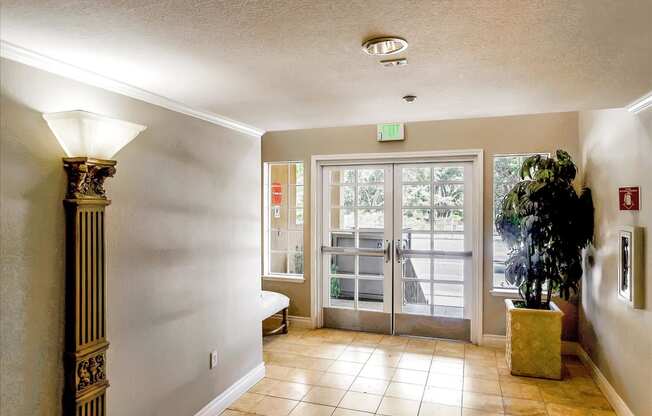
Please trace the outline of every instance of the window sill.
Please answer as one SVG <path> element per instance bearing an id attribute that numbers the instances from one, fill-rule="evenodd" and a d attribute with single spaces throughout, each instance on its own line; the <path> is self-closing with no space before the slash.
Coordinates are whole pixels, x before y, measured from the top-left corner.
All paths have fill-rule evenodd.
<path id="1" fill-rule="evenodd" d="M 304 277 L 302 276 L 290 275 L 263 275 L 262 278 L 265 281 L 270 281 L 290 283 L 304 283 L 305 281 Z"/>
<path id="2" fill-rule="evenodd" d="M 495 288 L 491 290 L 490 289 L 490 294 L 495 297 L 510 298 L 522 299 L 522 298 L 518 290 L 519 289 L 511 289 Z M 547 291 L 543 291 L 542 294 L 543 297 L 547 296 Z"/>
<path id="3" fill-rule="evenodd" d="M 498 297 L 509 298 L 515 298 L 513 297 L 520 299 L 521 297 L 517 289 L 511 289 L 495 288 L 489 291 L 492 296 Z"/>

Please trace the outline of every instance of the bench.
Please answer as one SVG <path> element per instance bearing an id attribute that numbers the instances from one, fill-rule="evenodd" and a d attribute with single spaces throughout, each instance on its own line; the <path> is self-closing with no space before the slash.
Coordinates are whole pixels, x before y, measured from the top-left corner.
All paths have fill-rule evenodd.
<path id="1" fill-rule="evenodd" d="M 263 290 L 261 293 L 261 321 L 271 317 L 280 311 L 282 311 L 282 318 L 281 325 L 275 329 L 267 332 L 263 332 L 263 335 L 271 335 L 279 333 L 287 334 L 289 326 L 288 316 L 289 298 L 282 294 Z"/>

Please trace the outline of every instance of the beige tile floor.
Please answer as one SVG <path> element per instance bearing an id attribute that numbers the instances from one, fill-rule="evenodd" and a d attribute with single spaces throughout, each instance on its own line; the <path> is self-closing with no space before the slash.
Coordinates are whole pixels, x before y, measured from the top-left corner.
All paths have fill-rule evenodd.
<path id="1" fill-rule="evenodd" d="M 373 414 L 392 416 L 479 416 L 504 415 L 527 416 L 604 416 L 616 415 L 577 357 L 564 356 L 564 381 L 556 381 L 511 376 L 506 368 L 503 350 L 450 341 L 409 338 L 330 329 L 310 330 L 292 329 L 289 334 L 264 338 L 264 358 L 266 365 L 266 377 L 254 386 L 224 412 L 223 416 L 243 416 L 247 414 L 266 416 L 366 416 Z"/>

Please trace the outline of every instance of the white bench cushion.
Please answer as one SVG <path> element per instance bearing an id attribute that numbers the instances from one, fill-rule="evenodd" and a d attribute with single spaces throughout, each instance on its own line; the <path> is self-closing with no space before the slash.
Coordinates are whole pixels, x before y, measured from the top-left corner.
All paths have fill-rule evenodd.
<path id="1" fill-rule="evenodd" d="M 262 290 L 261 293 L 261 320 L 268 318 L 280 311 L 288 307 L 289 307 L 289 298 L 282 294 L 274 292 Z"/>

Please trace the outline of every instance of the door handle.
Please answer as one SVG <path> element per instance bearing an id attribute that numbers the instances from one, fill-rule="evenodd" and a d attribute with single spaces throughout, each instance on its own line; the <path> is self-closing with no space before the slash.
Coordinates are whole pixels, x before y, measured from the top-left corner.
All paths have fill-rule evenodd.
<path id="1" fill-rule="evenodd" d="M 403 258 L 402 240 L 400 239 L 396 239 L 394 245 L 395 243 L 395 247 L 396 259 L 397 263 L 401 263 Z"/>
<path id="2" fill-rule="evenodd" d="M 354 255 L 358 255 L 372 257 L 385 257 L 385 250 L 381 248 L 381 249 L 362 248 L 346 247 L 340 247 L 322 246 L 320 252 L 330 254 Z"/>
<path id="3" fill-rule="evenodd" d="M 385 242 L 386 246 L 384 251 L 385 255 L 385 263 L 389 263 L 391 260 L 391 247 L 392 243 L 391 240 L 385 240 Z"/>
<path id="4" fill-rule="evenodd" d="M 456 251 L 434 250 L 417 250 L 405 249 L 401 251 L 403 256 L 420 256 L 424 257 L 445 258 L 464 258 L 473 256 L 471 251 Z"/>

